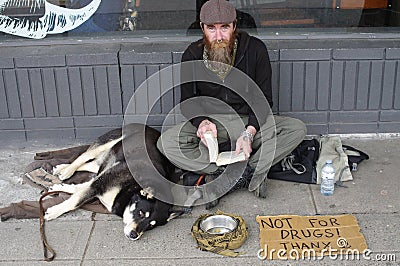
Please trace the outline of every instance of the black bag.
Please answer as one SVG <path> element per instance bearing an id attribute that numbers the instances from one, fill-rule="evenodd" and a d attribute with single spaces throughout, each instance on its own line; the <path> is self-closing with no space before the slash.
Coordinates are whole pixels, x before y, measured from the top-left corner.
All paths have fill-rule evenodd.
<path id="1" fill-rule="evenodd" d="M 342 145 L 344 151 L 347 155 L 348 159 L 348 163 L 351 171 L 357 171 L 358 164 L 364 160 L 368 160 L 369 158 L 369 156 L 365 153 L 351 146 L 346 145 Z"/>
<path id="2" fill-rule="evenodd" d="M 319 153 L 320 147 L 318 139 L 312 139 L 310 140 L 303 140 L 291 153 L 278 163 L 271 167 L 268 174 L 268 178 L 289 181 L 312 184 L 316 184 L 317 180 L 316 163 L 319 157 Z"/>

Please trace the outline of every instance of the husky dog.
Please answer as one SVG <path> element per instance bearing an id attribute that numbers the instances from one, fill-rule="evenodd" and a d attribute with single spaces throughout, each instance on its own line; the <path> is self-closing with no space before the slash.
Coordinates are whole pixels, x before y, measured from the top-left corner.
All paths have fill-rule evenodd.
<path id="1" fill-rule="evenodd" d="M 68 184 L 57 184 L 52 187 L 51 191 L 61 191 L 73 194 L 70 198 L 63 202 L 47 209 L 45 216 L 45 220 L 52 220 L 67 212 L 74 210 L 89 200 L 97 197 L 109 211 L 123 218 L 124 228 L 124 233 L 129 239 L 136 240 L 146 231 L 165 224 L 171 219 L 179 216 L 182 212 L 172 210 L 172 205 L 159 200 L 153 197 L 155 191 L 163 187 L 153 187 L 162 176 L 174 182 L 174 166 L 157 150 L 156 143 L 160 134 L 157 130 L 141 124 L 129 124 L 122 128 L 113 130 L 101 136 L 82 154 L 70 164 L 58 165 L 53 171 L 53 175 L 58 175 L 61 180 L 65 180 L 72 176 L 75 171 L 88 171 L 96 173 L 95 177 L 89 181 L 81 184 L 72 185 Z M 141 180 L 141 187 L 136 180 Z M 128 167 L 128 159 L 130 167 Z"/>

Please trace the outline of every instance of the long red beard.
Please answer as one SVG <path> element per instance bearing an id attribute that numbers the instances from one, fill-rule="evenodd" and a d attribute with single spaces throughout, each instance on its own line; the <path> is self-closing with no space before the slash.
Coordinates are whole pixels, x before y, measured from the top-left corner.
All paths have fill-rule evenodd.
<path id="1" fill-rule="evenodd" d="M 229 65 L 231 64 L 232 57 L 232 53 L 234 45 L 235 39 L 233 34 L 229 40 L 221 40 L 221 42 L 215 41 L 210 42 L 204 35 L 205 45 L 208 51 L 209 60 L 212 61 L 222 63 Z"/>

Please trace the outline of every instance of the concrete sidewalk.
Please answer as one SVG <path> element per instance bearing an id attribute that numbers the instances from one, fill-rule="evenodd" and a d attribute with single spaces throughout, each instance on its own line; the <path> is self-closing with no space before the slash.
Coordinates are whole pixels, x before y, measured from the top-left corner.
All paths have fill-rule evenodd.
<path id="1" fill-rule="evenodd" d="M 46 224 L 46 232 L 49 243 L 58 254 L 52 265 L 217 265 L 400 265 L 400 195 L 399 191 L 400 159 L 400 138 L 381 139 L 377 138 L 369 139 L 352 138 L 343 140 L 343 144 L 348 144 L 358 148 L 370 155 L 370 159 L 359 166 L 359 171 L 353 173 L 354 180 L 345 183 L 349 188 L 338 188 L 333 196 L 325 197 L 320 194 L 319 186 L 271 180 L 269 182 L 269 196 L 265 199 L 260 199 L 246 191 L 239 191 L 223 198 L 217 208 L 225 212 L 232 213 L 242 216 L 248 225 L 249 236 L 245 243 L 239 250 L 246 253 L 236 258 L 228 258 L 211 253 L 198 250 L 190 232 L 192 225 L 201 214 L 208 213 L 203 206 L 196 207 L 192 214 L 182 216 L 161 227 L 145 233 L 140 240 L 133 242 L 125 238 L 121 219 L 115 216 L 94 214 L 81 210 L 63 216 Z M 320 261 L 262 261 L 256 256 L 259 248 L 259 227 L 255 220 L 257 215 L 280 215 L 282 214 L 306 215 L 329 214 L 352 214 L 356 216 L 371 253 L 370 260 L 364 259 L 348 261 L 344 260 L 331 260 L 328 256 Z M 23 200 L 38 200 L 40 191 L 28 185 L 19 183 L 19 178 L 27 164 L 31 162 L 36 152 L 59 149 L 80 144 L 72 141 L 56 145 L 38 141 L 19 144 L 4 144 L 0 149 L 0 207 Z M 38 219 L 20 220 L 11 219 L 0 224 L 0 265 L 51 265 L 43 261 L 43 256 Z"/>

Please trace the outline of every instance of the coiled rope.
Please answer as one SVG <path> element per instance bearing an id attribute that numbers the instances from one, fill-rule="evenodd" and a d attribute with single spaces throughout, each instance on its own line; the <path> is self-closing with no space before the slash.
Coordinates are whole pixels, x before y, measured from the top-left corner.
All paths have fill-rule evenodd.
<path id="1" fill-rule="evenodd" d="M 200 216 L 195 222 L 192 227 L 191 233 L 193 237 L 196 241 L 200 250 L 213 252 L 224 256 L 235 257 L 239 255 L 244 254 L 244 252 L 240 252 L 232 251 L 242 246 L 246 239 L 248 235 L 247 229 L 247 225 L 242 217 L 236 215 L 223 213 L 222 211 L 218 210 L 215 214 L 218 215 L 226 215 L 232 217 L 238 221 L 238 227 L 234 230 L 230 232 L 219 235 L 217 234 L 211 234 L 203 231 L 200 227 L 201 221 L 210 216 L 215 215 L 213 214 L 205 214 Z"/>

